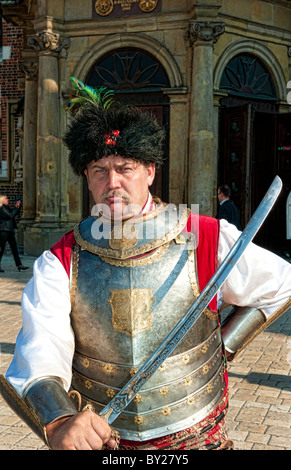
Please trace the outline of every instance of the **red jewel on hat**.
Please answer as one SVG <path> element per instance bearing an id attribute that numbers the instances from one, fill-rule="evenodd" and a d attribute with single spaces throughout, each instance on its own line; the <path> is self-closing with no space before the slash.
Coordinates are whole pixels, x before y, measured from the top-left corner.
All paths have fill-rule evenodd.
<path id="1" fill-rule="evenodd" d="M 109 133 L 110 134 L 105 134 L 105 141 L 106 145 L 109 145 L 116 146 L 116 141 L 118 136 L 119 138 L 120 134 L 120 131 L 118 130 L 114 130 Z"/>

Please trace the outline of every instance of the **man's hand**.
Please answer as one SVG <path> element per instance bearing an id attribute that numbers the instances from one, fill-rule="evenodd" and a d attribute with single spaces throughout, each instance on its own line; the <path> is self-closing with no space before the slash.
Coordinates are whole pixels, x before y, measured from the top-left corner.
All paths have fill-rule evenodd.
<path id="1" fill-rule="evenodd" d="M 71 417 L 65 417 L 47 425 L 46 428 L 47 438 L 52 450 L 101 450 L 105 444 L 110 448 L 114 449 L 116 442 L 111 436 L 111 428 L 105 421 L 105 420 L 90 410 L 86 410 Z"/>

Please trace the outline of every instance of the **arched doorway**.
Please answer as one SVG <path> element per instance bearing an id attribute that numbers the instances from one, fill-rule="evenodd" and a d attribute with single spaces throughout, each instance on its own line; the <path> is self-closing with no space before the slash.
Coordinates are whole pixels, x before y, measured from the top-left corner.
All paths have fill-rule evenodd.
<path id="1" fill-rule="evenodd" d="M 144 111 L 153 113 L 164 128 L 166 132 L 165 149 L 165 158 L 164 163 L 157 172 L 155 180 L 150 189 L 151 193 L 165 201 L 168 201 L 169 175 L 168 141 L 169 121 L 169 100 L 167 95 L 163 93 L 163 88 L 169 88 L 170 85 L 168 77 L 161 63 L 151 54 L 141 49 L 130 47 L 125 47 L 109 52 L 96 61 L 91 67 L 84 81 L 93 88 L 104 87 L 114 90 L 118 99 L 121 103 L 136 106 L 143 109 Z M 92 202 L 86 188 L 86 184 L 84 184 L 84 193 L 83 216 L 89 215 Z"/>
<path id="2" fill-rule="evenodd" d="M 232 190 L 232 198 L 240 210 L 242 226 L 245 226 L 264 195 L 268 187 L 276 174 L 282 178 L 284 186 L 281 194 L 274 209 L 264 224 L 254 242 L 282 254 L 287 249 L 286 236 L 286 198 L 291 188 L 291 152 L 281 150 L 291 144 L 291 122 L 289 113 L 279 114 L 277 91 L 270 67 L 254 54 L 241 52 L 230 59 L 224 68 L 218 88 L 228 93 L 220 101 L 218 179 L 220 184 L 225 183 L 230 185 Z"/>

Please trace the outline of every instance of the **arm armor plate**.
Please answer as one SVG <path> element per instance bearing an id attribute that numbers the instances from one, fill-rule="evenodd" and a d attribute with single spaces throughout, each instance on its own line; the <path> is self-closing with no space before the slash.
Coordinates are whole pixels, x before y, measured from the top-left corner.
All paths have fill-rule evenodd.
<path id="1" fill-rule="evenodd" d="M 25 396 L 24 400 L 28 405 L 29 407 L 37 417 L 42 426 L 44 426 L 60 418 L 67 416 L 71 416 L 77 413 L 77 411 L 71 400 L 65 391 L 59 379 L 51 377 L 46 377 L 33 382 L 26 390 L 24 394 Z"/>
<path id="2" fill-rule="evenodd" d="M 267 319 L 262 311 L 251 307 L 234 307 L 232 311 L 223 322 L 222 327 L 222 337 L 226 351 L 230 354 L 228 357 L 228 361 L 232 361 L 236 355 L 240 353 L 254 338 L 290 308 L 291 304 L 291 299 L 289 299 L 283 306 Z"/>
<path id="3" fill-rule="evenodd" d="M 45 426 L 61 417 L 71 416 L 77 413 L 76 409 L 60 382 L 57 378 L 43 378 L 32 383 L 28 388 L 24 399 L 21 398 L 3 375 L 0 375 L 0 392 L 10 408 L 31 428 L 33 432 L 49 446 L 46 434 Z"/>

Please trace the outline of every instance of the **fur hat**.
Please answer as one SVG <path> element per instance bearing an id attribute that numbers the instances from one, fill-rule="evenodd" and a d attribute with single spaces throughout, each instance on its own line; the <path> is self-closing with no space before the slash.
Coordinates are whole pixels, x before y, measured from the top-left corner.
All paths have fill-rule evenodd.
<path id="1" fill-rule="evenodd" d="M 77 95 L 68 102 L 65 108 L 73 116 L 62 139 L 70 151 L 68 160 L 76 174 L 82 175 L 90 162 L 114 154 L 148 163 L 163 164 L 163 148 L 164 132 L 154 116 L 135 107 L 123 106 L 113 100 L 113 92 L 105 89 L 94 90 L 73 77 L 71 77 Z"/>

